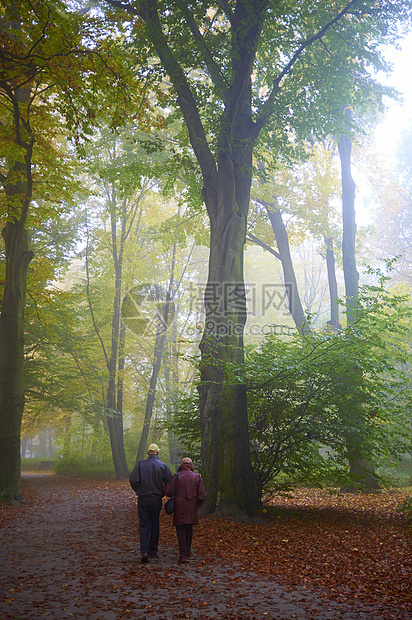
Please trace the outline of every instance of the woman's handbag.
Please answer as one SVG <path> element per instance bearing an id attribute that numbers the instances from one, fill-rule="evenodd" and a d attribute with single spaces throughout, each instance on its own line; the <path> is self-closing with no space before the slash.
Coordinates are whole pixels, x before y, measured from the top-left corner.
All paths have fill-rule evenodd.
<path id="1" fill-rule="evenodd" d="M 176 474 L 173 491 L 172 494 L 171 498 L 166 501 L 165 506 L 165 510 L 166 514 L 171 515 L 173 514 L 174 510 L 174 498 L 176 487 L 176 486 L 178 475 Z"/>

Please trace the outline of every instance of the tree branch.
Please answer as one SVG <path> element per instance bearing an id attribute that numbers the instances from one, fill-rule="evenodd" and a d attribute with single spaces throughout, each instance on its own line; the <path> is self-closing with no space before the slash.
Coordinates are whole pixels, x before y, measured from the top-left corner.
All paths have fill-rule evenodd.
<path id="1" fill-rule="evenodd" d="M 251 241 L 257 245 L 258 245 L 275 256 L 278 260 L 281 260 L 281 257 L 279 253 L 270 246 L 251 233 L 247 233 L 246 235 L 246 239 Z"/>
<path id="2" fill-rule="evenodd" d="M 119 8 L 125 11 L 131 15 L 133 15 L 137 17 L 141 17 L 140 9 L 139 5 L 139 9 L 135 9 L 130 3 L 126 3 L 116 0 L 104 0 L 109 4 L 117 8 Z"/>
<path id="3" fill-rule="evenodd" d="M 107 367 L 109 367 L 109 361 L 106 349 L 98 327 L 96 322 L 91 299 L 90 290 L 90 284 L 89 263 L 88 259 L 89 241 L 89 231 L 87 219 L 87 211 L 86 213 L 86 232 L 87 236 L 86 249 L 86 260 L 85 262 L 87 283 L 86 288 L 86 293 L 89 307 L 94 328 L 98 338 L 101 344 L 103 353 L 105 358 Z"/>
<path id="4" fill-rule="evenodd" d="M 186 20 L 196 42 L 203 59 L 209 71 L 210 76 L 214 84 L 219 90 L 222 98 L 224 98 L 229 86 L 227 82 L 220 72 L 218 66 L 215 62 L 209 49 L 206 44 L 204 39 L 194 19 L 191 11 L 187 8 L 185 0 L 179 0 L 178 3 L 181 10 Z"/>
<path id="5" fill-rule="evenodd" d="M 206 186 L 217 187 L 217 172 L 215 160 L 210 150 L 194 97 L 181 67 L 172 51 L 168 45 L 160 23 L 156 0 L 148 0 L 141 3 L 141 15 L 146 24 L 148 38 L 153 45 L 161 61 L 167 72 L 177 94 L 177 99 L 188 128 L 190 140 L 201 169 L 204 181 Z"/>
<path id="6" fill-rule="evenodd" d="M 234 72 L 231 88 L 226 99 L 225 112 L 224 111 L 225 122 L 228 127 L 232 127 L 235 121 L 241 100 L 246 88 L 250 85 L 251 74 L 259 40 L 265 17 L 267 1 L 263 0 L 261 9 L 257 11 L 254 3 L 248 3 L 238 2 L 232 24 L 233 36 L 234 41 L 233 44 L 232 59 L 234 68 Z"/>
<path id="7" fill-rule="evenodd" d="M 341 20 L 344 16 L 348 14 L 353 5 L 355 5 L 358 0 L 351 0 L 335 17 L 326 24 L 315 34 L 311 37 L 305 40 L 298 48 L 290 60 L 276 79 L 274 80 L 271 92 L 263 107 L 256 124 L 258 131 L 265 125 L 272 111 L 272 108 L 276 94 L 280 91 L 280 83 L 287 74 L 291 71 L 294 66 L 300 59 L 303 52 L 315 42 L 321 39 L 329 29 Z"/>

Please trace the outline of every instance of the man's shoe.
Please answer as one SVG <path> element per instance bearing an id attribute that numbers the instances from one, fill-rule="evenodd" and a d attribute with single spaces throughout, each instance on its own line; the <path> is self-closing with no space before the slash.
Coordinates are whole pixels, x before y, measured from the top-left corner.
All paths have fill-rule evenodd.
<path id="1" fill-rule="evenodd" d="M 149 561 L 149 557 L 147 553 L 143 553 L 145 554 L 142 554 L 141 562 L 144 563 L 148 563 Z"/>
<path id="2" fill-rule="evenodd" d="M 179 558 L 178 563 L 187 563 L 188 559 L 187 561 L 187 557 L 182 556 L 180 557 Z"/>

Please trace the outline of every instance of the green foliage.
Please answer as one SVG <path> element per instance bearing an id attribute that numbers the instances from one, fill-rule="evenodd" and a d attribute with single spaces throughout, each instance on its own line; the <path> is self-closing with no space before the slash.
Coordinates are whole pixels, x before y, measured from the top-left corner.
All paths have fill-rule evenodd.
<path id="1" fill-rule="evenodd" d="M 78 416 L 65 416 L 66 426 L 58 438 L 59 449 L 57 452 L 53 468 L 56 473 L 89 477 L 98 476 L 96 477 L 114 478 L 114 472 L 109 437 L 102 424 L 92 426 Z"/>
<path id="2" fill-rule="evenodd" d="M 378 285 L 363 287 L 360 294 L 357 320 L 337 334 L 313 331 L 302 336 L 297 333 L 287 338 L 271 333 L 259 347 L 248 347 L 244 367 L 225 368 L 227 389 L 237 381 L 247 386 L 250 451 L 259 493 L 279 479 L 308 484 L 345 483 L 349 477 L 348 452 L 359 436 L 366 439 L 361 446 L 362 456 L 382 467 L 411 451 L 410 412 L 412 404 L 411 378 L 406 369 L 410 358 L 410 323 L 412 312 L 409 296 L 395 294 L 385 290 L 386 278 L 380 272 Z M 199 454 L 200 422 L 196 398 L 187 396 L 181 399 L 179 410 L 174 416 L 172 427 L 187 452 L 191 450 L 197 460 Z"/>
<path id="3" fill-rule="evenodd" d="M 170 85 L 165 68 L 170 61 L 177 72 L 181 70 L 188 83 L 211 150 L 217 155 L 219 129 L 238 86 L 236 79 L 241 75 L 240 60 L 246 56 L 245 48 L 256 49 L 252 71 L 251 89 L 253 120 L 264 128 L 257 150 L 270 148 L 275 162 L 281 157 L 286 160 L 296 158 L 301 150 L 302 139 L 336 135 L 343 129 L 339 106 L 343 103 L 361 111 L 382 109 L 382 100 L 391 90 L 380 85 L 375 75 L 390 69 L 382 54 L 383 45 L 400 40 L 400 22 L 409 24 L 411 2 L 381 3 L 372 7 L 362 2 L 332 3 L 315 0 L 287 4 L 271 1 L 263 8 L 260 4 L 248 3 L 241 9 L 236 3 L 218 3 L 212 7 L 209 2 L 190 3 L 167 0 L 156 9 L 163 32 L 167 32 L 168 50 L 164 46 L 160 63 L 154 61 L 154 48 L 159 42 L 154 18 L 144 26 L 132 2 L 122 2 L 121 20 L 130 19 L 133 31 L 132 49 L 141 62 L 137 70 L 143 80 L 151 86 L 163 82 L 158 104 L 167 110 L 169 124 L 177 119 L 176 94 Z M 182 158 L 188 139 L 187 134 L 182 130 L 179 139 Z M 252 23 L 263 27 L 256 41 L 249 28 Z M 237 31 L 245 14 L 249 23 Z M 264 159 L 257 152 L 259 162 Z"/>
<path id="4" fill-rule="evenodd" d="M 56 474 L 68 475 L 89 478 L 93 478 L 114 479 L 115 476 L 113 462 L 109 459 L 104 461 L 98 457 L 90 456 L 76 455 L 76 456 L 56 458 L 53 469 Z"/>
<path id="5" fill-rule="evenodd" d="M 400 487 L 408 487 L 412 485 L 412 460 L 410 456 L 405 456 L 399 461 L 393 461 L 379 468 L 378 473 L 386 486 L 399 488 Z"/>
<path id="6" fill-rule="evenodd" d="M 249 352 L 243 378 L 248 388 L 250 433 L 258 483 L 263 486 L 275 475 L 282 472 L 292 476 L 298 471 L 313 478 L 313 466 L 326 473 L 324 462 L 330 462 L 336 474 L 345 474 L 348 452 L 359 436 L 368 438 L 362 447 L 362 456 L 373 460 L 377 465 L 398 458 L 410 450 L 409 414 L 412 398 L 409 375 L 401 367 L 410 359 L 409 324 L 412 309 L 407 296 L 399 296 L 386 292 L 383 279 L 378 286 L 364 288 L 361 293 L 357 321 L 337 334 L 311 333 L 285 340 L 276 335 L 270 335 L 260 347 Z M 313 452 L 313 442 L 330 448 L 320 455 Z"/>
<path id="7" fill-rule="evenodd" d="M 166 428 L 171 431 L 176 437 L 181 448 L 181 453 L 193 460 L 195 468 L 201 468 L 201 440 L 199 403 L 197 394 L 182 394 L 175 404 L 175 409 L 169 421 L 165 423 Z"/>
<path id="8" fill-rule="evenodd" d="M 0 179 L 6 191 L 0 193 L 0 215 L 3 220 L 24 217 L 31 198 L 36 200 L 35 208 L 29 211 L 29 224 L 35 226 L 63 210 L 75 188 L 74 173 L 66 147 L 66 136 L 71 136 L 78 148 L 88 139 L 97 123 L 96 118 L 102 111 L 109 116 L 112 128 L 122 122 L 126 112 L 143 103 L 138 85 L 134 84 L 133 73 L 120 52 L 119 28 L 94 16 L 80 12 L 65 2 L 40 0 L 34 4 L 18 0 L 12 3 L 1 0 L 0 32 L 2 43 L 2 65 L 0 75 L 1 138 L 0 143 Z M 147 111 L 150 106 L 142 105 L 141 110 Z M 137 89 L 128 89 L 133 83 Z"/>
<path id="9" fill-rule="evenodd" d="M 38 296 L 35 307 L 29 307 L 29 318 L 33 317 L 26 328 L 26 392 L 27 398 L 25 418 L 25 424 L 31 416 L 37 417 L 42 413 L 48 413 L 54 427 L 64 426 L 64 417 L 72 412 L 80 412 L 90 425 L 95 425 L 103 408 L 102 397 L 103 386 L 106 376 L 101 361 L 96 358 L 96 346 L 93 341 L 93 334 L 89 321 L 89 314 L 81 296 L 74 291 L 63 291 L 49 288 L 48 295 Z"/>
<path id="10" fill-rule="evenodd" d="M 46 467 L 52 471 L 53 471 L 53 466 L 55 461 L 55 457 L 39 457 L 23 458 L 22 456 L 21 463 L 21 467 L 22 471 L 31 471 L 35 470 L 44 469 L 44 467 L 40 464 L 45 463 L 49 463 L 51 468 Z"/>

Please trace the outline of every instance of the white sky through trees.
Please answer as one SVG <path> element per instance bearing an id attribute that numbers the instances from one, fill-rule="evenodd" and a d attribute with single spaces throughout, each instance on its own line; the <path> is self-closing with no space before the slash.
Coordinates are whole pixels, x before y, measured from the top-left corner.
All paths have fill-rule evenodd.
<path id="1" fill-rule="evenodd" d="M 387 108 L 385 115 L 377 124 L 373 133 L 374 141 L 374 148 L 380 155 L 387 168 L 396 168 L 396 154 L 403 131 L 409 128 L 412 124 L 412 31 L 405 38 L 400 41 L 400 49 L 396 49 L 392 46 L 388 46 L 386 54 L 388 60 L 393 63 L 393 73 L 388 77 L 382 73 L 379 80 L 384 84 L 395 88 L 403 99 L 397 102 L 390 98 L 385 101 Z M 373 206 L 375 201 L 372 197 L 373 191 L 368 177 L 369 173 L 353 159 L 352 173 L 356 184 L 356 219 L 358 225 L 363 226 L 373 224 L 374 217 Z M 341 209 L 340 197 L 337 202 L 337 211 Z"/>
<path id="2" fill-rule="evenodd" d="M 412 31 L 401 43 L 401 49 L 388 48 L 387 56 L 394 66 L 393 74 L 388 78 L 381 78 L 385 83 L 396 88 L 400 92 L 403 97 L 403 103 L 388 102 L 388 110 L 383 120 L 375 130 L 377 147 L 389 157 L 394 159 L 398 141 L 401 137 L 402 131 L 410 126 L 412 122 Z"/>

